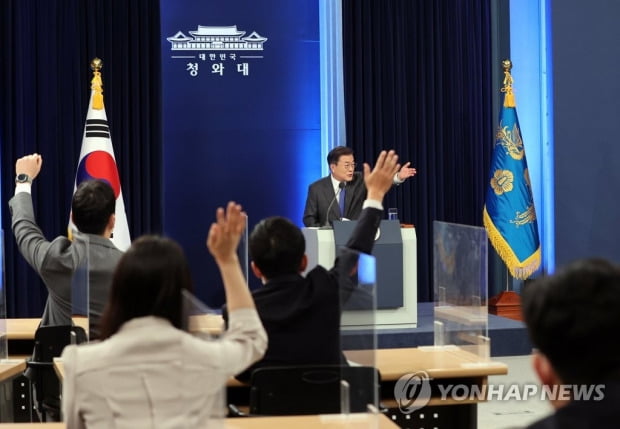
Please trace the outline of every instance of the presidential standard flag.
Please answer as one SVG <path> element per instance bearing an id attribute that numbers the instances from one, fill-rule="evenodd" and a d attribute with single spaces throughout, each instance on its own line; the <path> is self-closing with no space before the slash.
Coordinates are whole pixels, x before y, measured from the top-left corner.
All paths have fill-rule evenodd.
<path id="1" fill-rule="evenodd" d="M 82 181 L 92 179 L 102 180 L 110 184 L 116 197 L 115 223 L 112 240 L 116 247 L 124 251 L 130 246 L 131 242 L 123 198 L 119 176 L 117 168 L 103 100 L 102 82 L 100 70 L 102 62 L 96 58 L 91 65 L 93 69 L 93 78 L 91 82 L 91 94 L 84 132 L 82 145 L 76 174 L 74 192 Z M 69 229 L 76 227 L 70 222 Z"/>
<path id="2" fill-rule="evenodd" d="M 512 64 L 506 59 L 503 63 L 504 69 L 504 85 L 501 91 L 504 95 L 504 102 L 500 112 L 494 150 L 491 162 L 485 206 L 483 212 L 483 221 L 491 243 L 506 265 L 513 277 L 520 279 L 526 279 L 539 269 L 541 258 L 541 253 L 531 184 L 516 109 L 515 98 L 512 89 L 513 80 L 510 71 Z"/>

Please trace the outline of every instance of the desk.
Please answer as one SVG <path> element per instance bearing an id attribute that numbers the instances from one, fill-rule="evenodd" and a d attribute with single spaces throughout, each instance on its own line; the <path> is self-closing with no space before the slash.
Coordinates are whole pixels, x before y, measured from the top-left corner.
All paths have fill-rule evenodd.
<path id="1" fill-rule="evenodd" d="M 15 378 L 23 373 L 26 368 L 26 363 L 24 359 L 9 359 L 7 360 L 0 360 L 0 421 L 13 421 L 14 417 L 14 412 L 13 407 L 14 403 L 13 396 L 13 383 Z"/>
<path id="2" fill-rule="evenodd" d="M 425 347 L 388 349 L 375 349 L 375 366 L 379 369 L 383 381 L 396 381 L 403 375 L 419 371 L 424 371 L 433 379 L 463 377 L 487 377 L 491 375 L 502 375 L 507 374 L 509 368 L 505 364 L 491 361 L 485 364 L 478 364 L 476 356 L 457 347 L 453 346 L 440 347 L 426 346 Z M 344 351 L 345 356 L 352 361 L 369 359 L 370 351 L 352 351 Z"/>
<path id="3" fill-rule="evenodd" d="M 441 398 L 441 388 L 450 385 L 461 385 L 483 390 L 487 384 L 488 376 L 508 374 L 508 368 L 505 364 L 491 361 L 480 364 L 476 356 L 455 346 L 433 347 L 427 347 L 392 349 L 377 349 L 375 355 L 375 365 L 381 373 L 381 403 L 389 409 L 389 414 L 401 427 L 426 427 L 477 428 L 477 398 L 458 400 Z M 430 400 L 424 407 L 408 415 L 401 412 L 394 390 L 397 380 L 404 375 L 421 372 L 427 373 L 431 390 Z M 368 361 L 368 351 L 345 351 L 346 358 L 352 361 Z M 419 426 L 414 422 L 420 418 Z"/>
<path id="4" fill-rule="evenodd" d="M 18 318 L 14 319 L 6 319 L 7 337 L 8 341 L 15 340 L 33 340 L 35 332 L 38 327 L 40 322 L 40 318 Z"/>
<path id="5" fill-rule="evenodd" d="M 26 369 L 26 365 L 25 360 L 21 359 L 11 359 L 7 360 L 0 360 L 0 383 L 10 379 L 15 376 L 21 374 Z"/>
<path id="6" fill-rule="evenodd" d="M 381 414 L 376 415 L 366 414 L 351 414 L 346 416 L 336 414 L 334 415 L 287 416 L 273 417 L 262 417 L 242 418 L 226 419 L 224 429 L 256 429 L 279 428 L 312 429 L 317 428 L 334 429 L 343 428 L 360 429 L 364 428 L 395 429 L 399 427 L 390 421 L 385 415 Z"/>
<path id="7" fill-rule="evenodd" d="M 35 333 L 40 323 L 40 318 L 15 318 L 13 319 L 6 319 L 7 337 L 8 341 L 15 340 L 34 340 Z M 213 335 L 217 335 L 221 333 L 224 327 L 224 322 L 222 316 L 218 314 L 208 314 L 199 316 L 190 316 L 189 327 L 191 333 L 208 333 Z"/>
<path id="8" fill-rule="evenodd" d="M 54 358 L 53 361 L 54 369 L 56 374 L 61 382 L 63 381 L 64 377 L 64 364 L 62 360 L 62 358 Z"/>
<path id="9" fill-rule="evenodd" d="M 457 401 L 452 399 L 441 400 L 439 386 L 454 384 L 477 387 L 481 389 L 486 386 L 489 375 L 503 375 L 508 373 L 507 365 L 494 361 L 479 363 L 475 355 L 454 346 L 388 349 L 379 349 L 375 351 L 375 365 L 381 373 L 381 403 L 390 409 L 390 415 L 405 428 L 421 414 L 426 414 L 427 421 L 431 421 L 429 416 L 437 416 L 438 421 L 434 426 L 459 428 L 468 427 L 473 428 L 477 427 L 477 399 L 466 399 Z M 431 386 L 431 398 L 426 406 L 406 417 L 399 409 L 399 405 L 394 394 L 394 387 L 400 376 L 424 371 L 428 375 Z M 229 395 L 233 394 L 235 398 L 249 398 L 248 386 L 234 379 L 228 381 Z M 344 351 L 349 360 L 367 362 L 369 351 Z M 62 380 L 64 369 L 61 359 L 54 359 L 54 367 Z M 236 400 L 234 404 L 242 406 L 247 404 Z"/>
<path id="10" fill-rule="evenodd" d="M 254 417 L 225 419 L 224 423 L 221 427 L 224 429 L 258 429 L 279 428 L 312 429 L 316 428 L 333 429 L 361 429 L 365 428 L 384 429 L 395 429 L 399 427 L 390 421 L 385 415 L 380 414 L 375 416 L 368 414 L 351 414 L 347 416 L 332 415 L 291 416 L 273 417 Z M 66 429 L 65 423 L 28 423 L 14 424 L 8 423 L 6 424 L 0 424 L 0 428 L 5 429 Z"/>

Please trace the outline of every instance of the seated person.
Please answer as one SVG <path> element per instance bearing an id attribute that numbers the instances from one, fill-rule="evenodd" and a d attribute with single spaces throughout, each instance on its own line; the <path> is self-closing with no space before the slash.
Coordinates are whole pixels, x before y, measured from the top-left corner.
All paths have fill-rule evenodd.
<path id="1" fill-rule="evenodd" d="M 225 211 L 220 207 L 208 234 L 207 245 L 218 266 L 223 280 L 230 317 L 229 329 L 218 340 L 206 341 L 183 331 L 183 290 L 192 290 L 188 264 L 181 248 L 172 240 L 155 236 L 145 236 L 136 240 L 122 257 L 113 278 L 109 302 L 102 318 L 101 334 L 102 342 L 65 348 L 62 356 L 65 370 L 62 410 L 68 428 L 141 428 L 150 427 L 173 428 L 202 428 L 213 414 L 217 396 L 229 378 L 260 358 L 266 349 L 267 338 L 258 316 L 237 258 L 236 250 L 245 225 L 245 215 L 240 206 L 231 202 Z"/>
<path id="2" fill-rule="evenodd" d="M 306 268 L 305 241 L 301 230 L 287 219 L 280 217 L 269 217 L 256 224 L 249 238 L 249 249 L 252 271 L 263 283 L 262 288 L 252 291 L 258 312 L 269 337 L 269 345 L 264 358 L 245 372 L 236 377 L 242 381 L 248 381 L 252 370 L 259 367 L 268 366 L 300 364 L 341 364 L 343 359 L 340 347 L 340 285 L 347 282 L 341 282 L 340 267 L 344 260 L 337 258 L 334 267 L 329 270 L 317 265 L 304 278 L 301 274 Z M 368 253 L 372 251 L 375 235 L 383 215 L 382 199 L 391 186 L 393 178 L 399 169 L 398 156 L 392 151 L 388 152 L 382 151 L 372 171 L 368 165 L 364 165 L 364 181 L 369 193 L 359 220 L 346 246 L 354 251 Z M 224 317 L 228 317 L 225 308 Z"/>
<path id="3" fill-rule="evenodd" d="M 40 323 L 41 326 L 72 325 L 72 282 L 80 261 L 85 260 L 86 247 L 78 244 L 65 236 L 58 236 L 49 242 L 36 222 L 32 194 L 33 182 L 38 176 L 42 168 L 43 157 L 37 153 L 17 158 L 15 166 L 16 178 L 15 193 L 9 202 L 13 232 L 19 251 L 29 264 L 37 273 L 45 285 L 48 295 Z M 122 254 L 110 239 L 115 225 L 115 207 L 116 201 L 113 189 L 107 182 L 96 180 L 88 180 L 80 183 L 72 197 L 71 216 L 77 230 L 74 235 L 88 240 L 89 312 L 89 334 L 92 339 L 97 338 L 99 321 L 108 297 L 113 272 Z M 48 380 L 44 398 L 35 397 L 37 411 L 45 409 L 47 418 L 53 421 L 60 421 L 60 385 Z M 30 367 L 24 372 L 25 376 L 33 381 L 34 389 L 37 389 L 35 372 Z M 38 360 L 40 356 L 33 356 L 33 360 Z"/>
<path id="4" fill-rule="evenodd" d="M 330 226 L 333 220 L 344 219 L 357 220 L 362 213 L 362 206 L 367 194 L 367 189 L 361 172 L 355 172 L 355 162 L 352 148 L 339 146 L 329 152 L 327 159 L 331 174 L 312 183 L 309 187 L 303 217 L 303 222 L 306 227 Z M 393 177 L 393 184 L 401 184 L 408 178 L 416 175 L 416 169 L 409 167 L 410 163 L 408 161 Z"/>
<path id="5" fill-rule="evenodd" d="M 522 295 L 522 310 L 531 340 L 536 350 L 533 357 L 533 367 L 543 385 L 551 392 L 551 403 L 556 410 L 554 414 L 529 426 L 536 429 L 549 428 L 598 428 L 616 428 L 620 419 L 620 346 L 616 336 L 620 330 L 620 267 L 600 259 L 587 259 L 574 262 L 553 276 L 540 278 L 524 288 Z M 552 396 L 561 389 L 568 393 Z"/>
<path id="6" fill-rule="evenodd" d="M 42 279 L 49 293 L 41 320 L 41 326 L 71 325 L 72 307 L 72 281 L 78 262 L 83 259 L 83 246 L 74 245 L 66 236 L 59 236 L 49 242 L 36 223 L 31 192 L 32 184 L 41 170 L 43 160 L 40 154 L 31 154 L 18 159 L 16 163 L 16 177 L 15 195 L 9 202 L 14 235 L 20 252 Z M 88 180 L 79 184 L 73 196 L 71 217 L 78 230 L 76 236 L 82 234 L 88 238 L 89 300 L 90 337 L 94 339 L 98 336 L 98 323 L 107 300 L 113 272 L 123 253 L 110 240 L 115 224 L 115 207 L 116 201 L 113 189 L 107 182 L 96 180 Z"/>

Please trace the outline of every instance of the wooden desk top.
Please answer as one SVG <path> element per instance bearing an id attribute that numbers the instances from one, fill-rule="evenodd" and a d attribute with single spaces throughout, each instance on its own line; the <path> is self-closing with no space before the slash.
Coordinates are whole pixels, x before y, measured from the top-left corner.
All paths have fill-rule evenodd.
<path id="1" fill-rule="evenodd" d="M 62 359 L 63 358 L 55 358 L 53 359 L 54 369 L 60 381 L 64 380 L 64 365 Z"/>
<path id="2" fill-rule="evenodd" d="M 256 429 L 279 428 L 312 429 L 317 428 L 334 429 L 343 428 L 360 429 L 364 428 L 391 429 L 395 429 L 399 427 L 383 414 L 372 415 L 370 414 L 351 414 L 347 416 L 335 414 L 330 415 L 289 416 L 269 417 L 258 417 L 226 419 L 224 429 Z"/>
<path id="3" fill-rule="evenodd" d="M 24 359 L 10 359 L 6 360 L 0 360 L 0 382 L 11 378 L 23 372 L 26 368 L 26 364 Z"/>
<path id="4" fill-rule="evenodd" d="M 38 327 L 40 322 L 40 318 L 17 318 L 15 319 L 6 319 L 7 337 L 8 340 L 33 340 L 35 332 Z"/>
<path id="5" fill-rule="evenodd" d="M 12 319 L 6 319 L 7 340 L 34 340 L 34 336 L 40 322 L 40 318 L 16 318 Z M 212 335 L 219 335 L 223 331 L 224 323 L 222 316 L 217 314 L 209 314 L 202 316 L 191 316 L 189 324 L 190 332 L 195 333 L 208 333 Z"/>
<path id="6" fill-rule="evenodd" d="M 316 428 L 333 429 L 360 429 L 372 427 L 378 429 L 398 429 L 397 425 L 391 421 L 383 414 L 374 415 L 366 414 L 352 414 L 348 416 L 335 415 L 290 416 L 272 417 L 246 417 L 225 419 L 222 429 L 257 429 L 280 428 L 312 429 Z M 66 429 L 65 423 L 2 423 L 0 428 L 7 429 Z"/>
<path id="7" fill-rule="evenodd" d="M 471 377 L 485 377 L 491 375 L 502 375 L 508 373 L 508 366 L 502 363 L 493 361 L 482 363 L 477 362 L 477 357 L 472 354 L 454 346 L 437 347 L 429 346 L 428 347 L 385 349 L 376 349 L 374 366 L 380 370 L 382 381 L 397 380 L 403 375 L 420 371 L 424 371 L 432 378 Z M 344 351 L 345 355 L 349 360 L 366 364 L 371 364 L 368 360 L 372 351 Z"/>

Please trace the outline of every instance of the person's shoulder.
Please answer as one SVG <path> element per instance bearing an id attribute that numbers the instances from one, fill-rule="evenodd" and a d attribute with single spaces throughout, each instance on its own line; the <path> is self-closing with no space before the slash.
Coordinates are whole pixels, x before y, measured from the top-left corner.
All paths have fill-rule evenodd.
<path id="1" fill-rule="evenodd" d="M 48 258 L 62 258 L 64 254 L 67 257 L 72 254 L 74 248 L 73 244 L 71 240 L 65 236 L 60 235 L 54 238 L 50 243 L 47 253 Z"/>
<path id="2" fill-rule="evenodd" d="M 92 247 L 98 249 L 96 253 L 101 258 L 109 258 L 113 260 L 117 260 L 121 258 L 124 252 L 115 246 L 111 239 L 105 237 L 100 235 L 90 234 L 82 234 L 80 235 L 88 237 L 89 243 Z"/>
<path id="3" fill-rule="evenodd" d="M 83 372 L 91 370 L 103 365 L 106 365 L 106 350 L 107 346 L 105 342 L 95 341 L 87 344 L 69 345 L 65 347 L 62 353 L 61 358 L 65 368 L 70 368 L 74 374 L 79 374 Z"/>
<path id="4" fill-rule="evenodd" d="M 328 176 L 322 177 L 316 180 L 309 185 L 309 187 L 313 188 L 314 187 L 323 185 L 327 183 L 328 184 L 331 182 L 329 174 Z"/>
<path id="5" fill-rule="evenodd" d="M 296 275 L 291 275 L 289 276 L 280 277 L 275 280 L 272 279 L 268 284 L 253 290 L 252 295 L 259 313 L 266 307 L 270 306 L 277 302 L 290 303 L 289 298 L 293 295 L 298 295 L 300 291 L 308 281 L 308 276 Z M 321 266 L 320 268 L 324 270 Z"/>
<path id="6" fill-rule="evenodd" d="M 328 283 L 327 277 L 328 279 L 331 271 L 320 265 L 317 265 L 308 272 L 305 277 L 304 280 L 309 283 L 313 284 L 317 284 L 321 285 Z"/>

